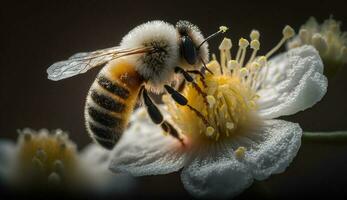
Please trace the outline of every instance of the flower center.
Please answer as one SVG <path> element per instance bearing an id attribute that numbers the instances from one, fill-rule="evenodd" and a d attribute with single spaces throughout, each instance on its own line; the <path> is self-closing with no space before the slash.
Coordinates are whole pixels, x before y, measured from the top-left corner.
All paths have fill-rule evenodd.
<path id="1" fill-rule="evenodd" d="M 246 39 L 241 38 L 239 41 L 239 47 L 236 56 L 232 59 L 231 52 L 232 43 L 230 39 L 225 38 L 219 47 L 220 51 L 220 63 L 213 54 L 213 59 L 207 66 L 212 73 L 206 72 L 206 76 L 195 79 L 196 84 L 189 84 L 183 89 L 183 94 L 188 100 L 190 106 L 182 106 L 170 100 L 168 96 L 164 96 L 163 100 L 168 106 L 168 110 L 171 115 L 174 122 L 181 129 L 182 133 L 193 140 L 203 140 L 216 141 L 237 135 L 243 130 L 251 127 L 257 120 L 257 100 L 259 97 L 256 92 L 264 86 L 262 83 L 266 76 L 267 72 L 264 67 L 268 58 L 277 50 L 279 49 L 286 40 L 294 35 L 294 30 L 287 25 L 283 30 L 283 37 L 277 45 L 264 56 L 256 56 L 260 46 L 258 31 L 252 31 L 250 36 L 251 40 L 250 44 Z M 248 45 L 253 50 L 248 61 L 245 60 Z"/>
<path id="2" fill-rule="evenodd" d="M 23 129 L 19 138 L 19 145 L 18 145 L 15 169 L 13 169 L 13 173 L 15 184 L 24 186 L 27 185 L 32 188 L 34 183 L 39 187 L 48 185 L 55 186 L 62 186 L 69 182 L 70 178 L 74 177 L 76 166 L 77 157 L 74 144 L 68 139 L 67 134 L 57 129 L 53 134 L 48 132 L 47 130 L 40 130 L 37 134 L 35 131 L 28 129 Z"/>

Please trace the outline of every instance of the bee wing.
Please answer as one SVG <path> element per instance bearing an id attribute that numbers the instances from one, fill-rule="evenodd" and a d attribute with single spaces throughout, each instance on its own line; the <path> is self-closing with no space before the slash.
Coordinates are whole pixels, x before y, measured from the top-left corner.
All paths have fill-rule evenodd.
<path id="1" fill-rule="evenodd" d="M 47 70 L 48 75 L 48 79 L 56 81 L 74 76 L 86 72 L 92 68 L 99 66 L 101 66 L 110 61 L 124 56 L 136 54 L 145 53 L 151 51 L 152 49 L 147 47 L 143 47 L 131 49 L 122 49 L 119 47 L 113 47 L 105 49 L 89 52 L 83 52 L 75 54 L 67 60 L 57 62 L 50 66 Z"/>

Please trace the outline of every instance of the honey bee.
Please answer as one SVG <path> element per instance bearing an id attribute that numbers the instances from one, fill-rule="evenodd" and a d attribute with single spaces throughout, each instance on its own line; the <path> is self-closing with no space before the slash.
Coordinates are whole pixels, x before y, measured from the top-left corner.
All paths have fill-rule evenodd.
<path id="1" fill-rule="evenodd" d="M 109 48 L 95 51 L 78 53 L 64 61 L 56 62 L 47 69 L 48 79 L 56 81 L 74 76 L 83 73 L 97 66 L 104 66 L 91 86 L 86 99 L 85 108 L 85 120 L 87 129 L 91 137 L 102 146 L 107 149 L 112 149 L 116 144 L 127 126 L 129 117 L 133 110 L 138 99 L 142 97 L 142 100 L 150 117 L 154 123 L 160 125 L 162 129 L 180 141 L 184 144 L 182 139 L 176 129 L 167 121 L 163 117 L 159 109 L 149 96 L 148 91 L 159 92 L 167 91 L 177 103 L 188 106 L 198 114 L 200 113 L 189 105 L 186 98 L 177 91 L 171 84 L 175 79 L 175 74 L 181 74 L 184 79 L 188 82 L 194 83 L 193 77 L 189 74 L 196 74 L 203 77 L 204 75 L 201 69 L 209 70 L 205 64 L 208 61 L 209 55 L 208 45 L 206 41 L 220 33 L 226 30 L 222 28 L 205 39 L 198 27 L 187 21 L 178 21 L 175 26 L 163 21 L 150 21 L 134 28 L 128 34 L 124 36 L 119 46 Z"/>

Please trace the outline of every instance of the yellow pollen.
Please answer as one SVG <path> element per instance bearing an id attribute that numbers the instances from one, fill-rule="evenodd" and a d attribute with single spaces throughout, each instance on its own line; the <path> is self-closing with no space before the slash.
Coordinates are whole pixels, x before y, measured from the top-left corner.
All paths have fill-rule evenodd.
<path id="1" fill-rule="evenodd" d="M 242 147 L 238 147 L 235 151 L 236 152 L 234 152 L 237 159 L 243 159 L 245 155 L 246 149 L 247 148 L 240 146 Z"/>

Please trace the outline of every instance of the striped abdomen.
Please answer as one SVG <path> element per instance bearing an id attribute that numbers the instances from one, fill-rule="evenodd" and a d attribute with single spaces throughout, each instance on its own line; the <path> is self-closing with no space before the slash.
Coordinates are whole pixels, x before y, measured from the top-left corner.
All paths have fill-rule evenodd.
<path id="1" fill-rule="evenodd" d="M 140 87 L 143 82 L 142 78 L 135 70 L 135 68 L 124 59 L 118 59 L 107 64 L 99 74 L 90 89 L 87 98 L 85 109 L 86 126 L 92 138 L 105 148 L 112 149 L 117 142 L 127 126 L 129 117 L 132 112 L 137 100 Z"/>

